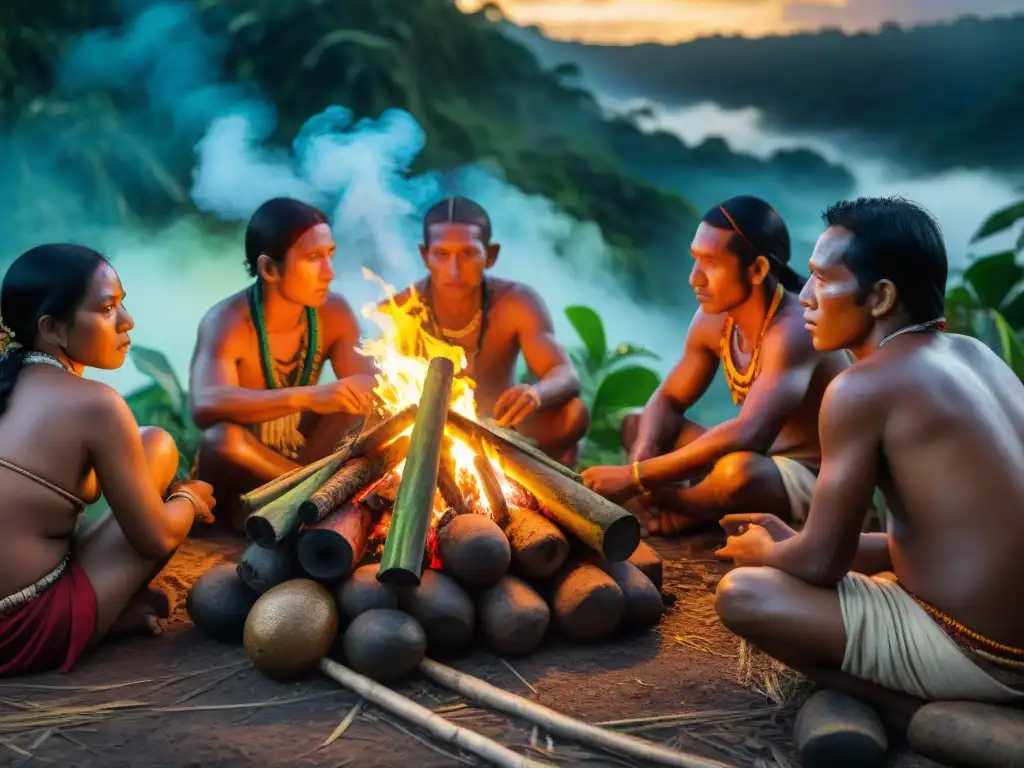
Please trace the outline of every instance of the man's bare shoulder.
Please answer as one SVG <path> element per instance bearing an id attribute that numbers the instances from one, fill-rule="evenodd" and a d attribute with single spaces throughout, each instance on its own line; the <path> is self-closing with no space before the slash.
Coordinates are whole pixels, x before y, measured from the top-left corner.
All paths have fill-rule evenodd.
<path id="1" fill-rule="evenodd" d="M 222 338 L 230 336 L 243 327 L 250 327 L 252 322 L 249 313 L 247 289 L 243 289 L 213 305 L 203 316 L 200 322 L 200 334 L 216 338 Z"/>
<path id="2" fill-rule="evenodd" d="M 822 401 L 822 419 L 833 425 L 840 423 L 854 423 L 858 421 L 866 428 L 876 416 L 881 416 L 890 411 L 901 389 L 894 386 L 892 381 L 879 366 L 870 364 L 870 359 L 858 362 L 839 373 L 827 386 Z"/>
<path id="3" fill-rule="evenodd" d="M 720 352 L 721 342 L 722 337 L 728 317 L 726 313 L 714 314 L 709 314 L 705 312 L 698 306 L 691 321 L 688 331 L 687 340 L 687 348 L 701 347 L 713 351 L 717 356 Z"/>
<path id="4" fill-rule="evenodd" d="M 498 278 L 489 278 L 487 282 L 488 300 L 492 309 L 519 313 L 524 312 L 534 315 L 546 315 L 550 313 L 547 303 L 534 288 L 524 283 Z"/>
<path id="5" fill-rule="evenodd" d="M 325 303 L 320 307 L 319 312 L 326 329 L 341 332 L 346 332 L 359 325 L 357 315 L 349 300 L 337 293 L 329 293 Z"/>

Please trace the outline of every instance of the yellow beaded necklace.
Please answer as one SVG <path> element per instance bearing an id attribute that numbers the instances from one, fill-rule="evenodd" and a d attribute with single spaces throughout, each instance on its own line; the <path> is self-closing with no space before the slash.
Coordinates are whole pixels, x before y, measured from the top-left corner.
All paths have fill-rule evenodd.
<path id="1" fill-rule="evenodd" d="M 761 351 L 763 339 L 780 304 L 785 292 L 783 286 L 778 284 L 773 299 L 756 341 L 747 370 L 742 373 L 737 370 L 732 358 L 732 340 L 734 329 L 734 322 L 731 316 L 727 318 L 720 342 L 720 355 L 725 376 L 734 404 L 742 405 L 750 388 L 759 375 L 761 366 Z"/>

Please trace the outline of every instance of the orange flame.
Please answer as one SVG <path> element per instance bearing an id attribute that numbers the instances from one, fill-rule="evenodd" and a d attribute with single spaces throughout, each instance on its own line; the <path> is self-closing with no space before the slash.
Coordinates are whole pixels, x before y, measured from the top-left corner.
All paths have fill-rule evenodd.
<path id="1" fill-rule="evenodd" d="M 410 296 L 402 306 L 396 302 L 396 290 L 364 266 L 362 273 L 364 278 L 378 282 L 387 298 L 379 304 L 370 303 L 362 308 L 362 316 L 373 320 L 381 330 L 380 338 L 365 340 L 356 352 L 373 359 L 378 369 L 374 391 L 381 403 L 384 414 L 392 414 L 420 401 L 430 359 L 442 356 L 452 361 L 456 371 L 451 397 L 451 409 L 476 422 L 475 382 L 463 373 L 468 363 L 464 350 L 428 333 L 424 326 L 428 309 L 414 288 L 410 287 Z M 472 501 L 480 513 L 493 517 L 493 512 L 483 490 L 483 483 L 474 465 L 475 450 L 470 445 L 448 430 L 457 483 L 467 499 Z M 507 500 L 516 494 L 516 488 L 508 482 L 497 457 L 489 452 L 487 456 L 495 470 Z M 434 523 L 444 514 L 444 504 L 435 504 Z M 404 462 L 394 470 L 400 475 Z"/>

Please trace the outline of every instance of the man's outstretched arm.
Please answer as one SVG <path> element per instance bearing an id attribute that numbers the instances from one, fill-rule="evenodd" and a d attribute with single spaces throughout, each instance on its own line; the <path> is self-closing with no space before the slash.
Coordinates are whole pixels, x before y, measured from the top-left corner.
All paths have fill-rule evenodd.
<path id="1" fill-rule="evenodd" d="M 711 344 L 720 332 L 720 319 L 707 316 L 698 308 L 689 328 L 682 357 L 661 383 L 645 405 L 640 417 L 636 438 L 630 459 L 654 457 L 672 435 L 673 428 L 678 426 L 678 419 L 704 395 L 712 382 L 720 364 L 718 356 Z"/>
<path id="2" fill-rule="evenodd" d="M 710 471 L 718 460 L 730 453 L 747 452 L 766 454 L 789 417 L 805 398 L 814 372 L 815 359 L 813 347 L 806 331 L 791 324 L 778 329 L 780 333 L 765 340 L 762 370 L 748 393 L 740 413 L 737 417 L 712 428 L 685 446 L 667 454 L 642 461 L 639 466 L 639 473 L 644 485 L 655 486 L 700 477 Z"/>
<path id="3" fill-rule="evenodd" d="M 556 339 L 550 314 L 543 300 L 531 289 L 519 287 L 517 301 L 520 306 L 518 336 L 525 363 L 538 380 L 534 388 L 544 407 L 559 407 L 581 394 L 579 377 L 566 351 Z"/>

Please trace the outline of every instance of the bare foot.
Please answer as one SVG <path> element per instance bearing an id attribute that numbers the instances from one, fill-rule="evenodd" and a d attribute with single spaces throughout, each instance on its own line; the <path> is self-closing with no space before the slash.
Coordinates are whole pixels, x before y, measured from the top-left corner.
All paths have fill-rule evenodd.
<path id="1" fill-rule="evenodd" d="M 142 589 L 135 595 L 121 614 L 115 621 L 108 632 L 108 636 L 142 634 L 160 635 L 163 630 L 160 621 L 169 618 L 171 606 L 171 596 L 163 590 L 148 587 Z"/>

